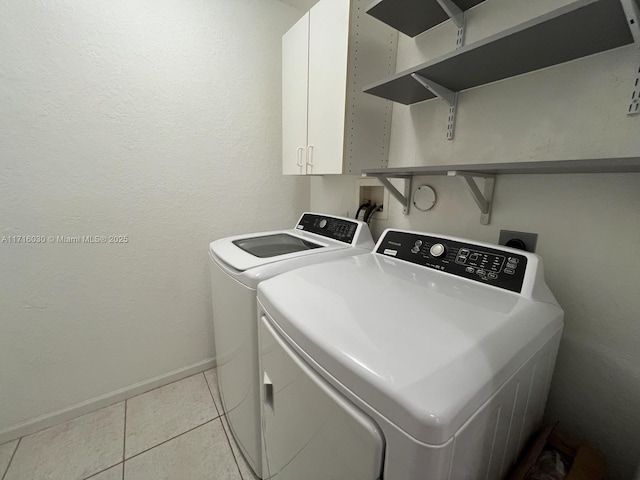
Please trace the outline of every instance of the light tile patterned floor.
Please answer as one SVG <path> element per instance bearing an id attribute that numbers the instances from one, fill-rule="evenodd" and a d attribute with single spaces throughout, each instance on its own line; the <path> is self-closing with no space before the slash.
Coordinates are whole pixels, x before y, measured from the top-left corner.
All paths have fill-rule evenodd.
<path id="1" fill-rule="evenodd" d="M 221 407 L 215 368 L 148 392 L 111 406 L 0 446 L 0 480 L 256 480 L 255 476 L 240 453 L 231 435 L 224 415 L 220 415 Z"/>

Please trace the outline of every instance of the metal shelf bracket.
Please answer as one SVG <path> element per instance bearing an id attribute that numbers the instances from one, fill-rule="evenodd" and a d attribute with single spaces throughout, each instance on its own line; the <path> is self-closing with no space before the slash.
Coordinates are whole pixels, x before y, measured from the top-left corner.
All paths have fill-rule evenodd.
<path id="1" fill-rule="evenodd" d="M 634 0 L 620 0 L 621 4 L 626 16 L 629 28 L 633 37 L 638 52 L 640 52 L 640 9 Z M 640 113 L 640 66 L 635 79 L 631 96 L 631 100 L 627 112 L 628 115 L 635 115 Z"/>
<path id="2" fill-rule="evenodd" d="M 446 175 L 452 177 L 458 176 L 464 179 L 474 200 L 481 212 L 481 224 L 489 224 L 494 196 L 496 177 L 501 174 L 518 175 L 525 175 L 529 174 L 542 175 L 625 173 L 640 174 L 640 156 L 635 157 L 609 158 L 599 158 L 572 160 L 557 160 L 517 162 L 432 165 L 390 168 L 367 169 L 362 171 L 363 176 L 378 178 L 382 184 L 386 186 L 393 195 L 405 208 L 404 214 L 408 213 L 412 177 Z M 400 192 L 387 181 L 391 178 L 399 178 L 405 181 L 404 193 Z M 484 185 L 479 185 L 475 179 L 484 179 Z"/>
<path id="3" fill-rule="evenodd" d="M 484 225 L 489 225 L 492 207 L 495 182 L 495 175 L 471 172 L 451 171 L 447 172 L 447 176 L 458 176 L 464 179 L 468 187 L 472 197 L 479 208 L 481 213 L 480 219 L 480 223 Z M 485 178 L 483 191 L 481 191 L 475 179 L 478 178 Z"/>
<path id="4" fill-rule="evenodd" d="M 491 174 L 487 174 L 475 172 L 467 172 L 454 170 L 446 172 L 449 177 L 457 176 L 464 179 L 469 189 L 471 195 L 481 212 L 480 223 L 484 225 L 489 224 L 491 214 L 496 175 Z M 366 175 L 375 177 L 403 207 L 403 215 L 409 215 L 412 182 L 413 175 L 407 175 L 389 174 L 391 175 L 369 173 Z M 404 181 L 403 193 L 399 190 L 390 182 L 389 178 L 396 178 Z M 484 178 L 484 185 L 482 191 L 476 182 L 477 178 Z"/>
<path id="5" fill-rule="evenodd" d="M 635 115 L 640 113 L 640 66 L 639 66 L 636 78 L 634 84 L 634 89 L 631 95 L 631 100 L 628 108 L 627 115 Z"/>
<path id="6" fill-rule="evenodd" d="M 465 33 L 466 15 L 452 0 L 437 0 L 438 3 L 458 28 L 456 39 L 456 49 L 461 48 L 464 44 Z"/>
<path id="7" fill-rule="evenodd" d="M 456 112 L 457 107 L 458 93 L 450 90 L 449 89 L 418 74 L 412 73 L 411 77 L 439 98 L 440 98 L 447 102 L 449 106 L 447 129 L 447 139 L 452 140 L 454 136 Z"/>
<path id="8" fill-rule="evenodd" d="M 399 178 L 404 181 L 404 185 L 403 192 L 401 192 L 390 182 L 388 177 L 384 176 L 380 176 L 377 175 L 375 176 L 389 192 L 403 207 L 403 214 L 407 215 L 409 212 L 412 181 L 412 176 L 400 177 L 393 177 L 395 178 Z"/>

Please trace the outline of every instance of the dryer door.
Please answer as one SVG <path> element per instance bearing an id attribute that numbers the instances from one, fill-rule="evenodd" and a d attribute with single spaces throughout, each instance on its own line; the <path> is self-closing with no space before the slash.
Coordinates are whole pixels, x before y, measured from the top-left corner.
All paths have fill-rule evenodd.
<path id="1" fill-rule="evenodd" d="M 261 377 L 264 385 L 261 392 L 262 432 L 264 441 L 263 462 L 263 475 L 264 479 L 292 480 L 375 480 L 381 477 L 385 443 L 381 431 L 375 423 L 326 382 L 289 347 L 275 330 L 266 317 L 262 315 L 260 322 Z"/>

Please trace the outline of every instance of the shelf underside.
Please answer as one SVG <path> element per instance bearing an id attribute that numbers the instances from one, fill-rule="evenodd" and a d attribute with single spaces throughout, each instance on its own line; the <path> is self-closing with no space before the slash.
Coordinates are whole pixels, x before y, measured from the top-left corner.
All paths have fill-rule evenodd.
<path id="1" fill-rule="evenodd" d="M 374 169 L 362 170 L 365 175 L 375 177 L 400 178 L 404 177 L 426 175 L 446 175 L 450 172 L 456 172 L 475 173 L 487 175 L 510 174 L 568 174 L 591 173 L 625 173 L 640 172 L 640 157 L 576 160 L 519 162 L 480 164 L 462 164 Z"/>
<path id="2" fill-rule="evenodd" d="M 436 0 L 378 0 L 368 7 L 367 13 L 397 30 L 411 37 L 415 36 L 449 19 L 449 17 Z M 481 3 L 486 0 L 454 0 L 454 2 L 463 12 Z"/>
<path id="3" fill-rule="evenodd" d="M 436 96 L 410 76 L 416 73 L 453 91 L 460 91 L 540 69 L 633 43 L 633 37 L 627 24 L 626 17 L 619 0 L 581 0 L 569 5 L 420 65 L 399 73 L 387 79 L 364 87 L 364 92 L 407 105 L 434 98 Z"/>

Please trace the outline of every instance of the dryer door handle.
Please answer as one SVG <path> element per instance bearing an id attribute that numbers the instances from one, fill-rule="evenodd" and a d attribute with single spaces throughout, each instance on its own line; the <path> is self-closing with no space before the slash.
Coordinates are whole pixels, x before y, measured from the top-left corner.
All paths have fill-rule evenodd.
<path id="1" fill-rule="evenodd" d="M 270 379 L 266 372 L 263 372 L 263 378 L 264 398 L 264 402 L 273 412 L 274 406 L 273 404 L 274 400 L 273 384 Z"/>

